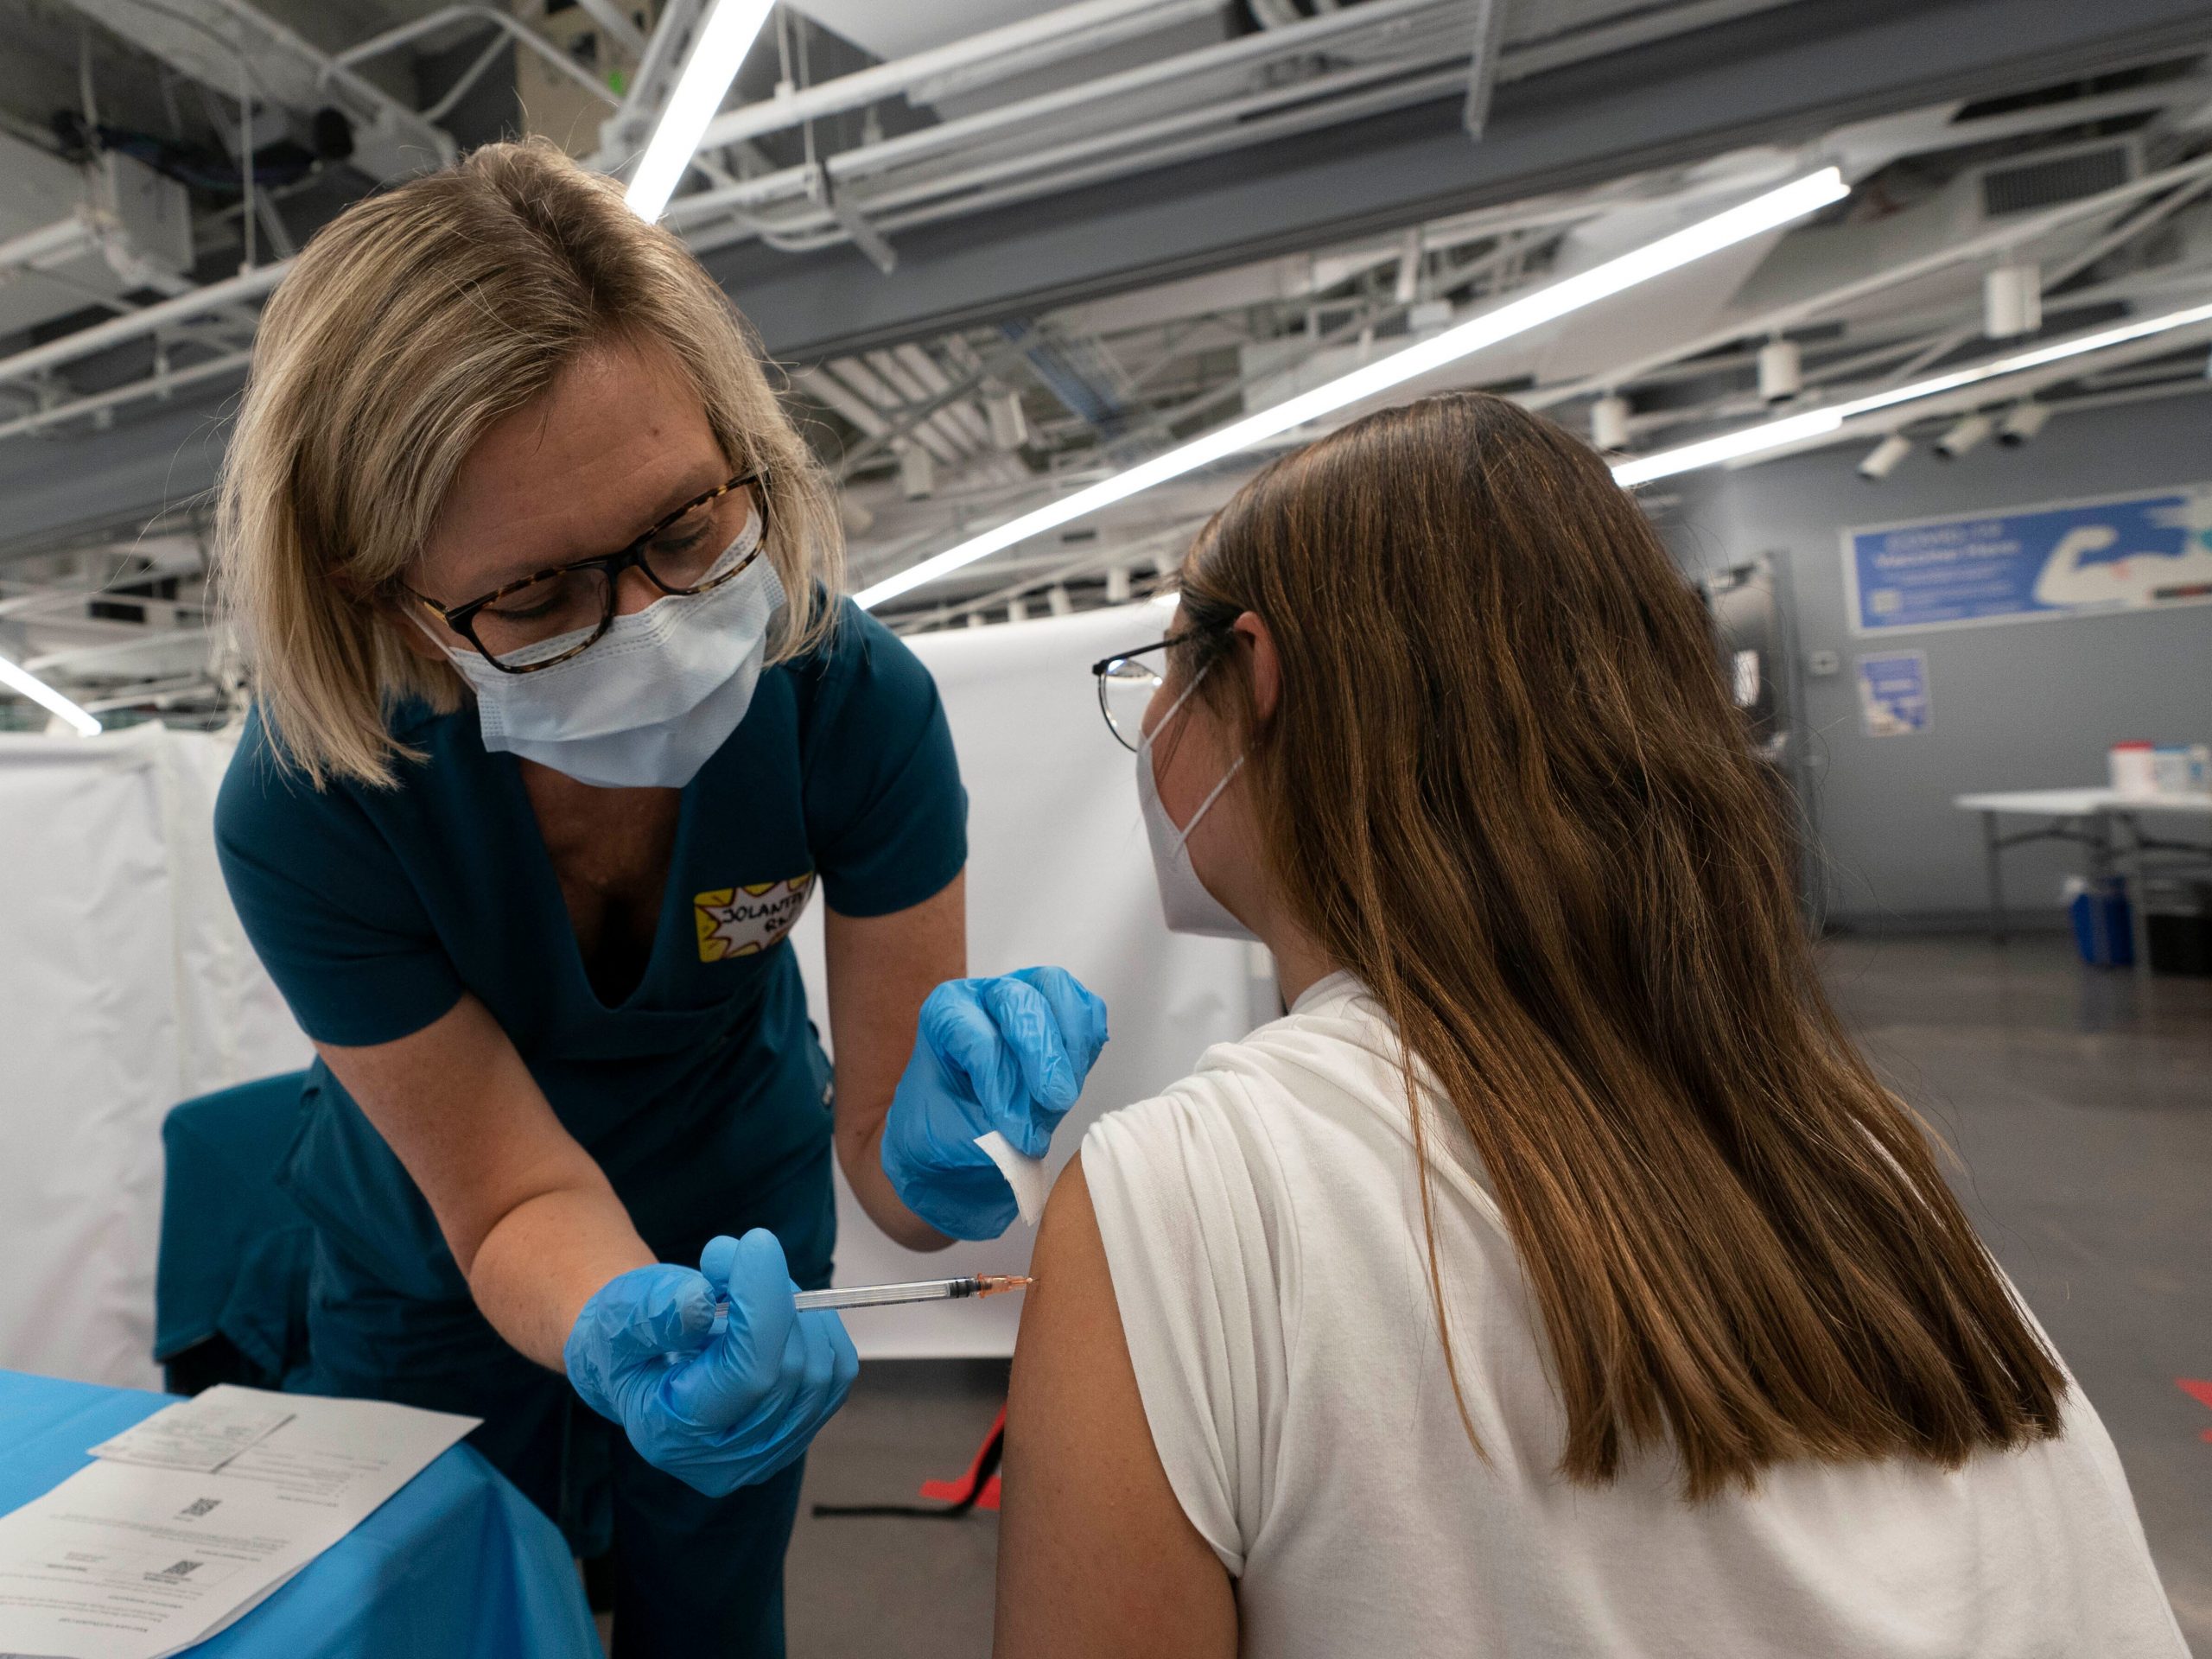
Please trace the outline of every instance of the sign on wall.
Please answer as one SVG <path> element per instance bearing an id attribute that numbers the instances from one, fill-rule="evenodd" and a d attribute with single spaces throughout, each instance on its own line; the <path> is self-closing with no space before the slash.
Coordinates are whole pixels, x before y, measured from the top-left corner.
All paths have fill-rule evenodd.
<path id="1" fill-rule="evenodd" d="M 1869 737 L 1887 737 L 1926 732 L 1931 728 L 1932 712 L 1925 653 L 1915 651 L 1868 655 L 1859 658 L 1856 668 L 1863 729 Z"/>
<path id="2" fill-rule="evenodd" d="M 1842 545 L 1853 632 L 1861 635 L 1884 635 L 1911 630 L 2141 610 L 2212 601 L 2212 483 L 2134 494 L 1844 531 Z"/>

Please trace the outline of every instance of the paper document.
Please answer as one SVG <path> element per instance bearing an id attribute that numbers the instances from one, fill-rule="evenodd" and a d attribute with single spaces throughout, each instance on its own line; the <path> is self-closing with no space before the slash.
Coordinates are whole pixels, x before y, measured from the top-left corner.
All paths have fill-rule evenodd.
<path id="1" fill-rule="evenodd" d="M 192 1398 L 165 1408 L 120 1434 L 89 1449 L 96 1458 L 211 1473 L 293 1418 L 296 1410 L 289 1396 L 220 1383 Z"/>
<path id="2" fill-rule="evenodd" d="M 157 1659 L 204 1639 L 257 1604 L 366 1517 L 475 1425 L 478 1420 L 385 1403 L 231 1389 L 218 1413 L 284 1410 L 290 1417 L 213 1471 L 100 1459 L 37 1499 L 0 1518 L 0 1654 L 54 1659 Z"/>

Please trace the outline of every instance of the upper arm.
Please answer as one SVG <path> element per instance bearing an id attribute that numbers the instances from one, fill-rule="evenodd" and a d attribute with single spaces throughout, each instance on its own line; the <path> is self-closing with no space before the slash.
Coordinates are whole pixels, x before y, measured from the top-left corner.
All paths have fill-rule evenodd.
<path id="1" fill-rule="evenodd" d="M 457 1263 L 467 1275 L 486 1236 L 502 1218 L 531 1199 L 561 1191 L 613 1192 L 602 1171 L 558 1120 L 508 1036 L 480 1001 L 465 995 L 451 1009 L 423 1029 L 391 1041 L 359 1047 L 316 1043 L 325 1062 L 393 1151 L 429 1202 Z"/>
<path id="2" fill-rule="evenodd" d="M 319 791 L 279 762 L 256 716 L 251 721 L 221 785 L 215 813 L 215 842 L 229 894 L 248 939 L 307 1035 L 318 1042 L 360 1047 L 386 1042 L 423 1028 L 455 1007 L 462 985 L 410 875 L 361 801 L 341 785 Z"/>
<path id="3" fill-rule="evenodd" d="M 215 813 L 218 849 L 230 894 L 253 947 L 320 1054 L 424 1194 L 464 1274 L 492 1227 L 520 1204 L 550 1191 L 608 1187 L 595 1163 L 559 1122 L 504 1029 L 463 986 L 405 866 L 360 798 L 341 785 L 319 791 L 280 764 L 256 716 L 226 773 Z"/>
<path id="4" fill-rule="evenodd" d="M 914 1044 L 920 1004 L 938 983 L 963 976 L 965 965 L 964 875 L 957 874 L 948 886 L 920 903 L 887 915 L 852 917 L 830 909 L 824 917 L 824 936 L 830 1020 L 838 1078 L 837 1097 L 840 1133 L 861 1133 L 886 1109 Z"/>
<path id="5" fill-rule="evenodd" d="M 1126 1340 L 1096 1214 L 1079 1155 L 1057 1183 L 1037 1240 L 1014 1367 L 1007 1426 L 995 1650 L 1004 1655 L 1071 1656 L 1141 1653 L 1166 1659 L 1221 1658 L 1236 1652 L 1238 1620 L 1230 1580 L 1219 1560 L 1182 1510 L 1154 1446 Z"/>
<path id="6" fill-rule="evenodd" d="M 822 662 L 810 678 L 802 738 L 807 828 L 827 905 L 843 918 L 873 918 L 911 909 L 943 893 L 966 864 L 965 803 L 949 726 L 935 682 L 911 650 L 875 620 L 848 604 L 842 611 Z"/>

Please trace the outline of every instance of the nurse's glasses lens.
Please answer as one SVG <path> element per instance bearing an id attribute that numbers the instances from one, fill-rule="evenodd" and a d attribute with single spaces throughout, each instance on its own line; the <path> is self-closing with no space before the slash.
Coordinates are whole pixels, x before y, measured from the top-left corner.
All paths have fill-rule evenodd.
<path id="1" fill-rule="evenodd" d="M 680 594 L 717 584 L 734 570 L 715 568 L 745 529 L 755 506 L 751 486 L 733 489 L 695 507 L 663 529 L 639 550 L 641 563 L 660 588 Z"/>
<path id="2" fill-rule="evenodd" d="M 1139 748 L 1144 713 L 1162 682 L 1154 669 L 1132 659 L 1116 659 L 1098 677 L 1101 705 L 1110 729 L 1124 747 L 1134 752 Z"/>
<path id="3" fill-rule="evenodd" d="M 503 666 L 523 667 L 582 645 L 601 628 L 608 612 L 608 577 L 602 569 L 573 569 L 552 573 L 503 596 L 477 611 L 472 620 L 474 636 L 485 653 Z"/>
<path id="4" fill-rule="evenodd" d="M 584 565 L 552 571 L 480 608 L 471 619 L 474 637 L 484 653 L 502 667 L 519 670 L 569 655 L 594 639 L 611 617 L 610 578 L 606 569 Z M 683 594 L 712 590 L 734 575 L 749 562 L 741 556 L 724 560 L 756 510 L 752 490 L 749 486 L 731 490 L 690 509 L 637 549 L 636 558 L 651 581 L 665 594 Z"/>

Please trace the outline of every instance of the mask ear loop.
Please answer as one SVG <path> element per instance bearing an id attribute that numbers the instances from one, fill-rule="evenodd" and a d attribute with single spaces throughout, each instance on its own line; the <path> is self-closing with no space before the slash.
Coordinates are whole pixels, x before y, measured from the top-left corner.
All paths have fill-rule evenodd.
<path id="1" fill-rule="evenodd" d="M 1186 844 L 1189 837 L 1217 799 L 1228 787 L 1245 763 L 1247 756 L 1241 753 L 1193 814 L 1189 823 L 1177 831 L 1179 850 Z"/>
<path id="2" fill-rule="evenodd" d="M 1180 851 L 1193 831 L 1244 765 L 1248 755 L 1242 752 L 1201 803 L 1187 824 L 1176 828 L 1169 819 L 1170 826 L 1175 829 L 1177 850 Z M 1155 733 L 1166 728 L 1197 690 L 1211 666 L 1201 669 L 1182 695 L 1177 698 L 1151 732 L 1143 734 L 1140 752 L 1141 764 L 1151 766 L 1152 747 Z"/>

